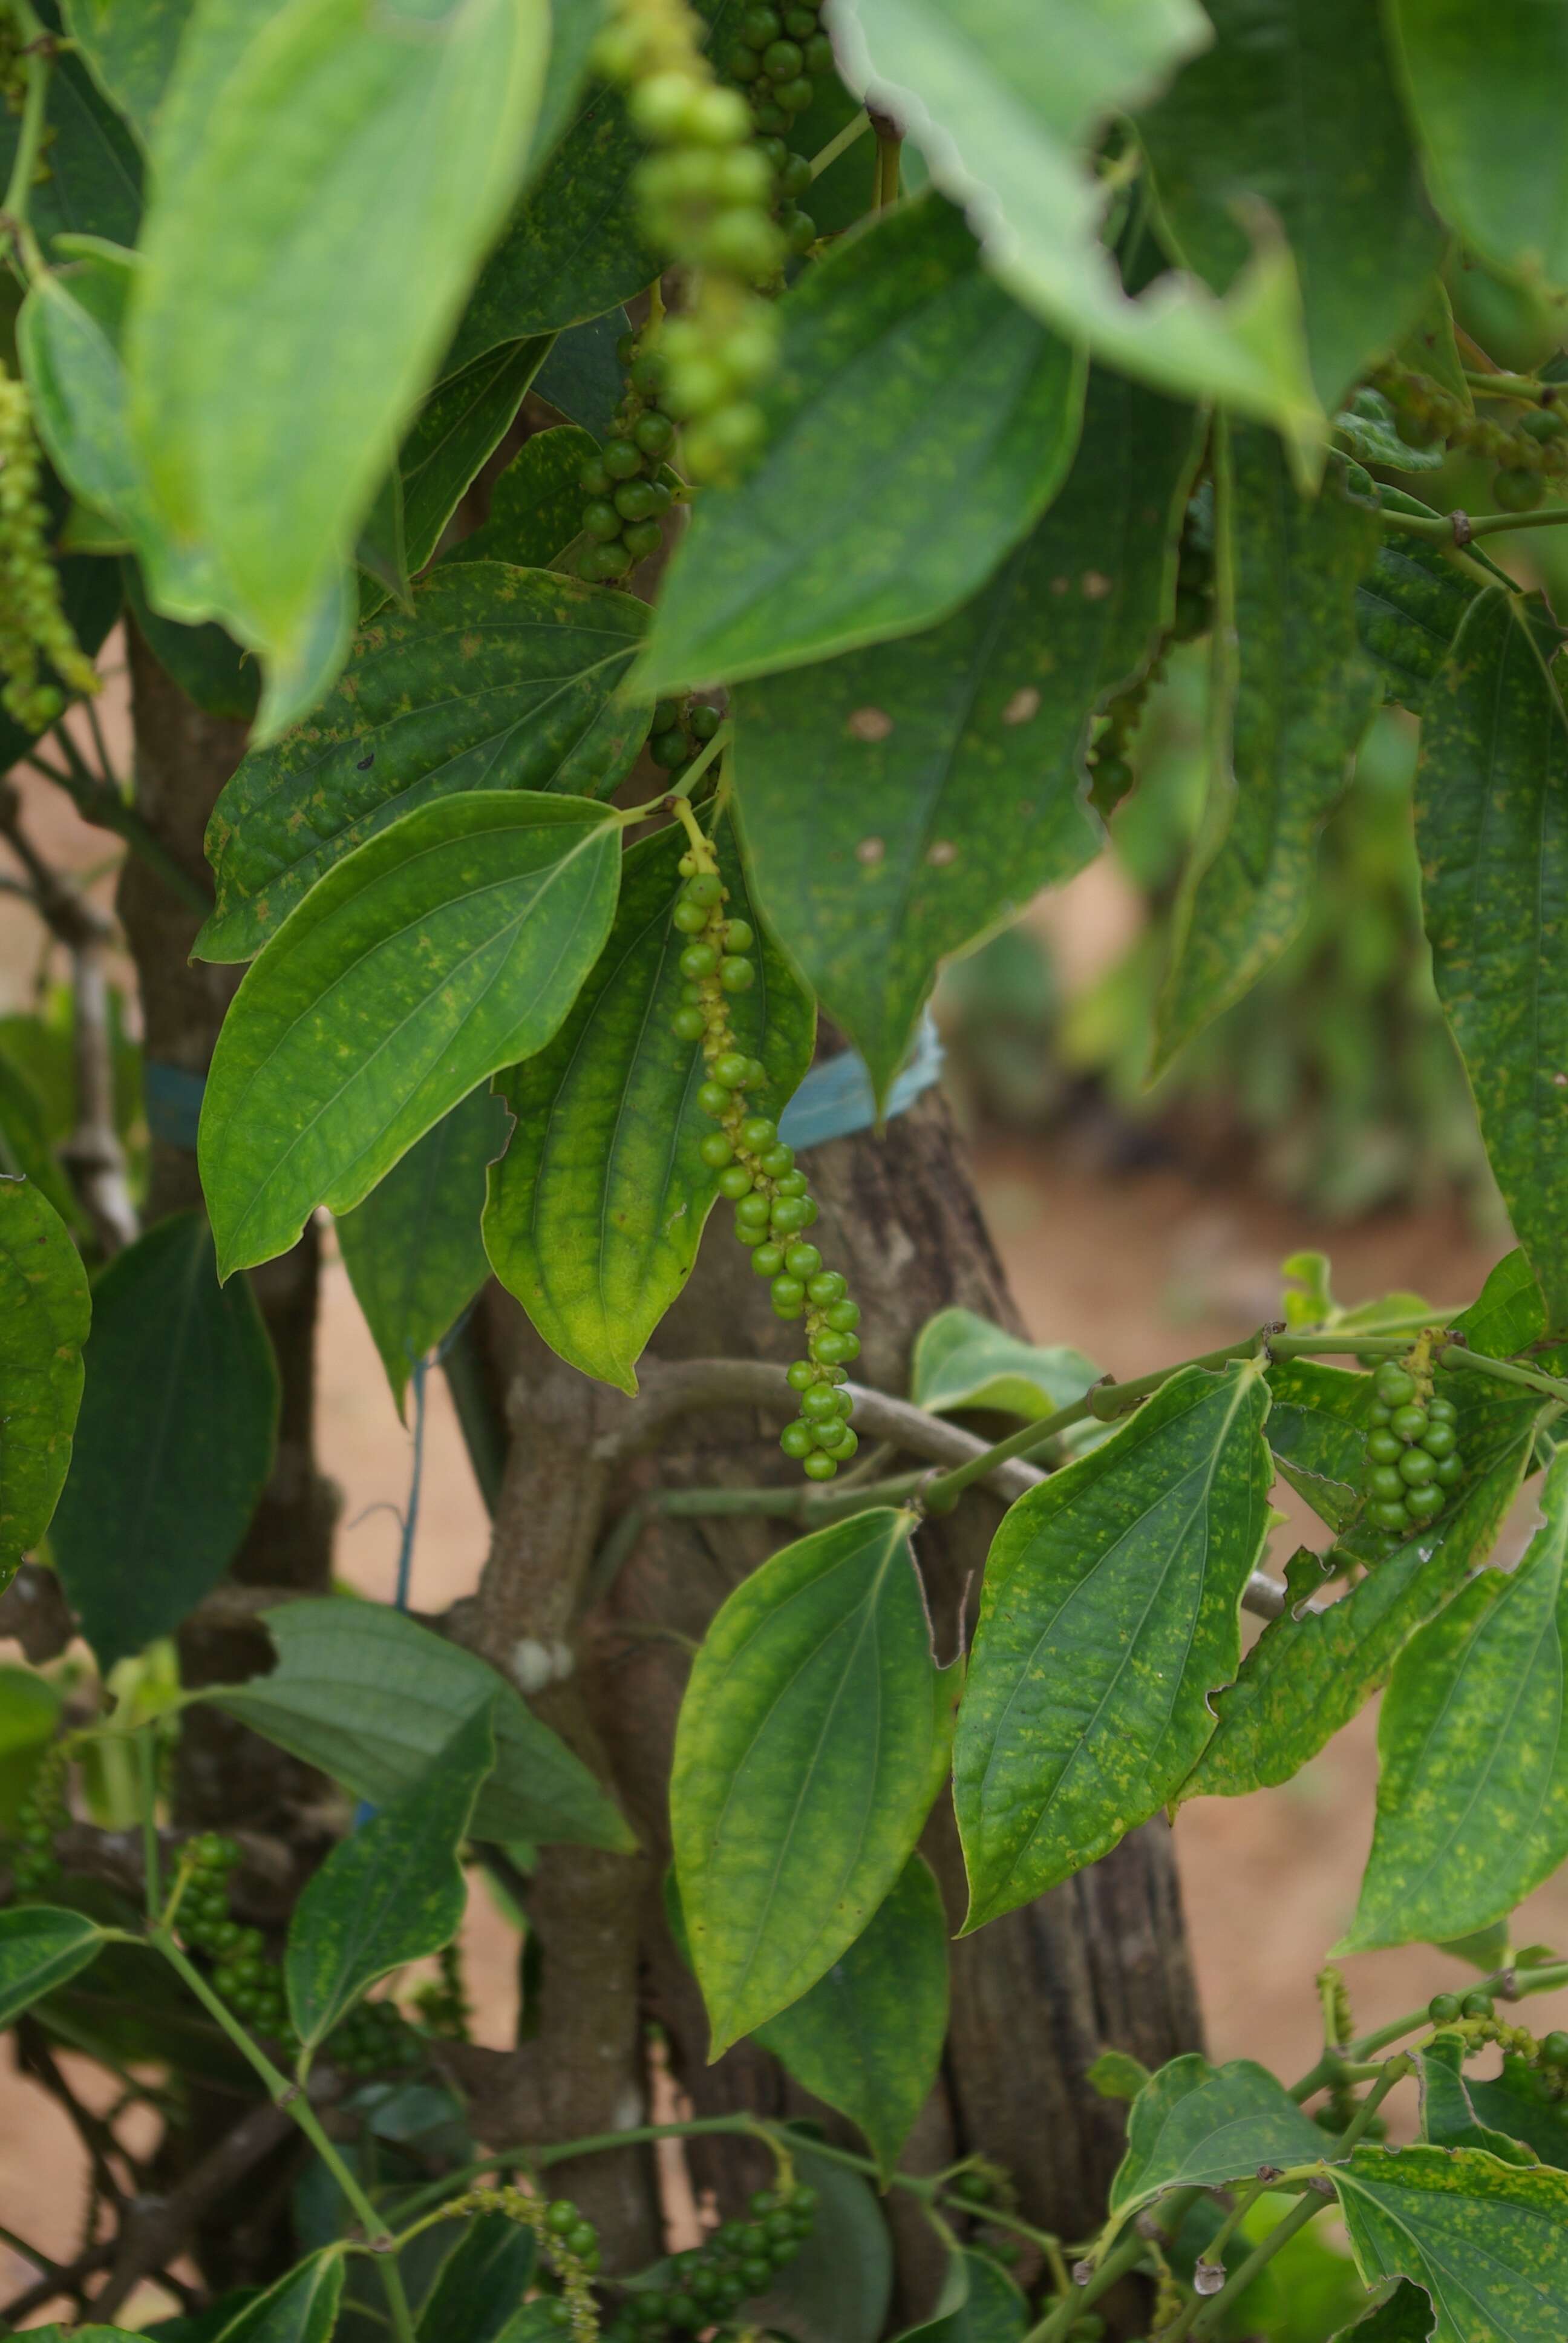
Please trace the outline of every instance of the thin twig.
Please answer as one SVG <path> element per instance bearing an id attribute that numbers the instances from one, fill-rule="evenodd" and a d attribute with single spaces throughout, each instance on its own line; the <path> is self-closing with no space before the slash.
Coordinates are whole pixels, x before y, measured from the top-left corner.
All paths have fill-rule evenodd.
<path id="1" fill-rule="evenodd" d="M 62 721 L 48 736 L 66 759 L 64 770 L 38 754 L 36 746 L 24 760 L 65 792 L 85 821 L 116 834 L 191 909 L 206 915 L 213 907 L 212 890 L 179 862 L 135 807 L 127 802 L 113 781 L 94 771 Z"/>
<path id="2" fill-rule="evenodd" d="M 128 2210 L 115 2245 L 111 2277 L 92 2305 L 95 2322 L 107 2323 L 141 2282 L 180 2255 L 209 2207 L 234 2188 L 296 2129 L 287 2109 L 266 2103 L 252 2109 L 165 2197 L 143 2197 Z"/>

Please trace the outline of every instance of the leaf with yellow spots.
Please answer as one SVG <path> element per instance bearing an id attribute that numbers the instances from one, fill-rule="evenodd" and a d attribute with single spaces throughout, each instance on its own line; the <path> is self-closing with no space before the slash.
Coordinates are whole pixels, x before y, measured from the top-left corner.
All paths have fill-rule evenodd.
<path id="1" fill-rule="evenodd" d="M 82 1350 L 91 1312 L 85 1268 L 64 1222 L 36 1187 L 27 1181 L 4 1178 L 0 1180 L 0 1590 L 8 1584 L 21 1557 L 45 1532 L 67 1470 L 83 1386 Z"/>

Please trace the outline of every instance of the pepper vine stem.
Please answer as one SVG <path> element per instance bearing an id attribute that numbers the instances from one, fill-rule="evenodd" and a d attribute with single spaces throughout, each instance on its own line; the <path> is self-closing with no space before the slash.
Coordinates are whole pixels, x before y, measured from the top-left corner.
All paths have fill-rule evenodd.
<path id="1" fill-rule="evenodd" d="M 1382 506 L 1378 516 L 1384 526 L 1446 547 L 1488 537 L 1568 524 L 1568 506 L 1543 507 L 1518 514 L 1501 513 L 1472 517 L 1462 514 L 1428 517 L 1402 512 Z"/>
<path id="2" fill-rule="evenodd" d="M 28 219 L 30 192 L 42 149 L 50 81 L 56 42 L 28 0 L 9 0 L 9 11 L 23 45 L 25 71 L 25 88 L 18 140 L 4 201 L 4 212 L 12 232 L 24 274 L 32 280 L 44 274 L 45 263 Z"/>

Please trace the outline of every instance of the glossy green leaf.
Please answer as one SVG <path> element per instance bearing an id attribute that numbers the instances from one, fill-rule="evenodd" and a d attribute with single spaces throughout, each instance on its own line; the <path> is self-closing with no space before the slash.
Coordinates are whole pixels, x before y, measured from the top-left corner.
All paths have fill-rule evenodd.
<path id="1" fill-rule="evenodd" d="M 644 242 L 632 177 L 647 149 L 628 123 L 620 94 L 594 82 L 541 176 L 525 196 L 485 263 L 457 332 L 447 364 L 464 364 L 502 341 L 557 331 L 619 306 L 658 276 L 659 258 Z"/>
<path id="2" fill-rule="evenodd" d="M 900 1066 L 940 961 L 1018 911 L 1041 886 L 1063 880 L 1097 852 L 1102 832 L 1085 807 L 1086 752 L 1093 712 L 1145 665 L 1172 604 L 1174 541 L 1196 455 L 1192 414 L 1109 374 L 1090 377 L 1081 444 L 1067 480 L 1030 536 L 977 597 L 935 630 L 743 685 L 732 697 L 739 734 L 734 759 L 742 822 L 760 900 L 789 952 L 869 1062 L 883 1095 Z M 803 792 L 801 772 L 820 774 L 824 787 Z M 843 461 L 859 442 L 845 434 Z"/>
<path id="3" fill-rule="evenodd" d="M 494 1767 L 497 1752 L 490 1708 L 478 1707 L 457 1726 L 429 1768 L 416 1783 L 357 1826 L 308 1881 L 290 1919 L 284 1966 L 290 2014 L 304 2047 L 315 2051 L 372 1985 L 393 1970 L 437 1952 L 455 1936 L 466 1909 L 467 1885 L 460 1854 L 481 1785 Z"/>
<path id="4" fill-rule="evenodd" d="M 414 809 L 461 791 L 506 789 L 607 796 L 629 769 L 646 736 L 649 711 L 616 697 L 647 625 L 645 608 L 629 596 L 487 560 L 453 568 L 445 564 L 417 589 L 412 615 L 387 610 L 359 632 L 346 673 L 308 722 L 245 759 L 220 795 L 206 832 L 206 850 L 216 877 L 217 905 L 196 941 L 201 956 L 223 960 L 253 957 L 323 874 L 353 849 Z"/>
<path id="5" fill-rule="evenodd" d="M 1098 2096 L 1109 2099 L 1131 2102 L 1151 2077 L 1150 2069 L 1131 2054 L 1117 2050 L 1106 2050 L 1091 2062 L 1086 2070 L 1086 2079 Z"/>
<path id="6" fill-rule="evenodd" d="M 1539 2160 L 1533 2149 L 1483 2121 L 1471 2097 L 1463 2064 L 1464 2044 L 1461 2036 L 1439 2033 L 1416 2054 L 1421 2107 L 1421 2137 L 1427 2143 L 1444 2147 L 1463 2147 L 1483 2151 L 1508 2164 L 1527 2167 Z"/>
<path id="7" fill-rule="evenodd" d="M 1423 703 L 1415 801 L 1425 916 L 1439 996 L 1471 1079 L 1487 1154 L 1514 1228 L 1541 1281 L 1552 1331 L 1568 1331 L 1568 1001 L 1552 976 L 1564 947 L 1568 866 L 1568 732 L 1558 682 L 1535 621 L 1501 588 L 1479 594 Z"/>
<path id="8" fill-rule="evenodd" d="M 583 798 L 478 789 L 424 805 L 367 841 L 324 876 L 247 973 L 224 1021 L 207 1080 L 200 1128 L 200 1166 L 223 1275 L 287 1249 L 317 1204 L 342 1213 L 359 1202 L 407 1150 L 484 1079 L 541 1047 L 561 1024 L 611 928 L 619 875 L 620 822 Z"/>
<path id="9" fill-rule="evenodd" d="M 702 1162 L 699 1149 L 714 1127 L 695 1099 L 706 1073 L 700 1048 L 675 1038 L 669 1021 L 681 999 L 680 951 L 689 940 L 671 926 L 684 835 L 673 827 L 628 854 L 616 922 L 603 953 L 556 1039 L 498 1083 L 517 1122 L 511 1144 L 490 1172 L 483 1236 L 492 1267 L 548 1344 L 580 1371 L 635 1393 L 637 1359 L 692 1270 L 706 1219 L 719 1194 L 719 1173 Z M 729 1003 L 739 1048 L 760 1060 L 769 1078 L 757 1105 L 775 1116 L 810 1065 L 815 1011 L 764 933 L 755 957 L 758 982 Z M 755 919 L 729 824 L 716 834 L 731 911 Z"/>
<path id="10" fill-rule="evenodd" d="M 1444 662 L 1460 624 L 1475 596 L 1475 586 L 1439 548 L 1413 537 L 1395 535 L 1382 538 L 1371 567 L 1356 588 L 1356 619 L 1362 647 L 1380 669 L 1386 694 L 1411 711 L 1419 712 L 1427 688 Z"/>
<path id="11" fill-rule="evenodd" d="M 130 124 L 144 146 L 149 143 L 156 111 L 172 71 L 179 45 L 195 0 L 64 0 L 65 19 L 71 34 L 105 95 Z"/>
<path id="12" fill-rule="evenodd" d="M 290 1752 L 331 1774 L 359 1797 L 384 1806 L 419 1779 L 463 1722 L 497 1701 L 498 1676 L 482 1661 L 392 1609 L 342 1596 L 295 1602 L 263 1615 L 279 1658 L 271 1674 L 201 1694 Z M 480 1792 L 472 1821 L 476 1836 L 588 1845 L 624 1853 L 635 1844 L 626 1825 L 584 1765 L 504 1685 L 493 1713 L 497 1767 Z"/>
<path id="13" fill-rule="evenodd" d="M 142 476 L 128 434 L 126 383 L 118 348 L 135 256 L 102 250 L 40 277 L 32 286 L 17 322 L 17 346 L 40 437 L 60 477 L 79 498 L 138 538 L 147 525 Z"/>
<path id="14" fill-rule="evenodd" d="M 95 1284 L 82 1405 L 71 1468 L 55 1518 L 52 1543 L 65 1587 L 102 1670 L 173 1630 L 222 1576 L 238 1549 L 273 1464 L 279 1388 L 269 1339 L 246 1280 L 218 1286 L 211 1234 L 200 1212 L 186 1212 L 161 1222 L 116 1258 Z"/>
<path id="15" fill-rule="evenodd" d="M 1323 1745 L 1385 1682 L 1401 1650 L 1424 1622 L 1435 1615 L 1490 1549 L 1518 1493 L 1533 1444 L 1537 1409 L 1523 1394 L 1495 1397 L 1496 1385 L 1479 1393 L 1480 1376 L 1455 1376 L 1461 1447 L 1473 1476 L 1450 1510 L 1385 1555 L 1344 1596 L 1320 1608 L 1307 1607 L 1321 1584 L 1314 1557 L 1292 1582 L 1292 1599 L 1248 1652 L 1236 1682 L 1216 1697 L 1217 1729 L 1180 1795 L 1237 1794 L 1286 1780 Z"/>
<path id="16" fill-rule="evenodd" d="M 571 424 L 532 434 L 492 485 L 488 516 L 477 529 L 453 546 L 442 556 L 445 567 L 478 560 L 501 562 L 527 568 L 547 568 L 579 532 L 584 493 L 577 477 L 583 465 L 598 454 L 593 434 Z"/>
<path id="17" fill-rule="evenodd" d="M 1334 2338 L 1334 2343 L 1430 2343 L 1433 2313 L 1431 2299 L 1422 2289 L 1401 2279 L 1392 2291 Z"/>
<path id="18" fill-rule="evenodd" d="M 900 2343 L 1020 2343 L 1029 2324 L 1028 2302 L 1015 2280 L 983 2251 L 965 2249 L 955 2256 L 936 2315 L 902 2337 Z"/>
<path id="19" fill-rule="evenodd" d="M 1312 388 L 1295 266 L 1281 237 L 1261 230 L 1257 258 L 1222 302 L 1192 278 L 1169 275 L 1131 300 L 1099 236 L 1110 194 L 1091 161 L 1106 119 L 1151 99 L 1177 64 L 1208 45 L 1212 29 L 1195 0 L 1131 0 L 1110 11 L 1096 0 L 1053 0 L 1020 15 L 1015 0 L 846 0 L 835 18 L 836 45 L 849 85 L 884 106 L 920 149 L 934 182 L 968 211 L 998 279 L 1062 332 L 1124 372 L 1192 400 L 1219 399 L 1235 411 L 1270 418 L 1304 443 L 1322 437 L 1322 418 Z"/>
<path id="20" fill-rule="evenodd" d="M 1467 2075 L 1464 2087 L 1479 2122 L 1533 2151 L 1543 2162 L 1562 2168 L 1568 2167 L 1568 2110 L 1562 2100 L 1553 2095 L 1543 2073 L 1513 2054 L 1505 2054 L 1499 2075 L 1492 2079 Z"/>
<path id="21" fill-rule="evenodd" d="M 618 307 L 557 336 L 535 384 L 536 394 L 568 420 L 602 439 L 607 434 L 624 392 L 624 371 L 616 348 L 629 327 L 625 311 Z"/>
<path id="22" fill-rule="evenodd" d="M 900 206 L 802 277 L 780 305 L 780 370 L 761 398 L 769 420 L 766 450 L 739 486 L 707 489 L 664 587 L 638 684 L 649 695 L 786 669 L 930 625 L 970 598 L 1038 518 L 1068 471 L 1080 430 L 1084 368 L 1071 347 L 1020 308 L 988 276 L 962 217 L 933 196 Z"/>
<path id="23" fill-rule="evenodd" d="M 885 2333 L 894 2279 L 892 2242 L 879 2200 L 865 2177 L 812 2156 L 809 2137 L 802 2131 L 790 2142 L 798 2179 L 816 2191 L 818 2205 L 812 2234 L 791 2261 L 775 2274 L 771 2291 L 756 2308 L 757 2322 L 770 2333 L 787 2335 L 793 2343 L 875 2343 Z"/>
<path id="24" fill-rule="evenodd" d="M 1513 1572 L 1483 1571 L 1409 1644 L 1393 1669 L 1380 1720 L 1377 1820 L 1358 1909 L 1342 1950 L 1460 1936 L 1511 1912 L 1568 1855 L 1568 1721 L 1563 1715 L 1564 1644 L 1568 1621 L 1563 1567 L 1568 1544 L 1568 1454 L 1563 1454 L 1547 1473 L 1542 1502 L 1545 1519 Z"/>
<path id="25" fill-rule="evenodd" d="M 1267 1430 L 1268 1442 L 1282 1476 L 1332 1529 L 1343 1529 L 1362 1507 L 1368 1463 L 1365 1450 L 1366 1413 L 1373 1397 L 1370 1378 L 1308 1358 L 1275 1363 L 1267 1373 L 1272 1398 Z"/>
<path id="26" fill-rule="evenodd" d="M 910 1515 L 881 1506 L 793 1543 L 743 1582 L 718 1612 L 693 1667 L 678 1725 L 670 1792 L 673 1845 L 694 1966 L 709 2008 L 714 2056 L 803 1996 L 862 1933 L 909 1860 L 946 1765 L 945 1690 L 932 1654 L 923 1595 L 910 1548 Z"/>
<path id="27" fill-rule="evenodd" d="M 1312 374 L 1321 404 L 1331 413 L 1372 360 L 1392 352 L 1422 313 L 1447 241 L 1423 195 L 1420 169 L 1377 25 L 1360 0 L 1205 0 L 1216 33 L 1213 44 L 1187 61 L 1160 101 L 1139 115 L 1139 134 L 1155 177 L 1157 206 L 1174 254 L 1218 292 L 1226 291 L 1251 256 L 1245 220 L 1264 204 L 1282 226 L 1297 264 Z"/>
<path id="28" fill-rule="evenodd" d="M 1262 2165 L 1287 2168 L 1322 2157 L 1324 2137 L 1275 2077 L 1256 2062 L 1239 2058 L 1217 2068 L 1195 2052 L 1174 2059 L 1154 2074 L 1134 2102 L 1129 2118 L 1127 2148 L 1111 2185 L 1108 2207 L 1113 2217 L 1123 2218 L 1173 2187 L 1221 2186 L 1227 2182 L 1250 2179 Z"/>
<path id="29" fill-rule="evenodd" d="M 1513 1357 L 1536 1342 L 1546 1333 L 1546 1312 L 1540 1284 L 1523 1248 L 1518 1246 L 1498 1262 L 1488 1274 L 1478 1298 L 1452 1323 L 1471 1349 L 1496 1358 Z"/>
<path id="30" fill-rule="evenodd" d="M 1191 1367 L 1172 1375 L 1115 1436 L 1022 1497 L 1007 1514 L 988 1555 L 979 1624 L 954 1745 L 954 1797 L 972 1896 L 966 1931 L 1014 1907 L 1097 1858 L 1161 1806 L 1191 1770 L 1214 1726 L 1209 1696 L 1233 1678 L 1240 1656 L 1238 1603 L 1266 1533 L 1271 1466 L 1261 1433 L 1270 1397 L 1261 1373 L 1249 1363 L 1221 1375 Z"/>
<path id="31" fill-rule="evenodd" d="M 104 1940 L 97 1925 L 79 1913 L 42 1905 L 22 1905 L 0 1913 L 0 2027 L 7 2026 L 31 2005 L 76 1975 L 95 1958 Z"/>
<path id="32" fill-rule="evenodd" d="M 1568 288 L 1568 194 L 1555 164 L 1563 96 L 1568 89 L 1568 20 L 1558 6 L 1533 0 L 1487 0 L 1480 9 L 1462 0 L 1391 0 L 1390 31 L 1436 200 L 1466 243 L 1503 270 Z"/>
<path id="33" fill-rule="evenodd" d="M 495 2343 L 527 2290 L 535 2270 L 538 2252 L 532 2233 L 500 2213 L 488 2213 L 474 2218 L 446 2259 L 418 2315 L 418 2343 Z"/>
<path id="34" fill-rule="evenodd" d="M 1081 1353 L 1067 1345 L 1035 1346 L 965 1309 L 950 1307 L 936 1312 L 919 1331 L 910 1362 L 910 1397 L 920 1405 L 937 1413 L 966 1408 L 998 1410 L 1030 1420 L 1046 1417 L 1075 1403 L 1101 1377 L 1101 1371 Z"/>
<path id="35" fill-rule="evenodd" d="M 1161 1071 L 1196 1031 L 1244 993 L 1298 932 L 1309 909 L 1319 829 L 1349 781 L 1354 752 L 1378 701 L 1378 676 L 1357 640 L 1355 591 L 1377 548 L 1376 517 L 1339 496 L 1332 482 L 1315 501 L 1297 492 L 1278 442 L 1256 428 L 1241 427 L 1218 437 L 1216 458 L 1217 610 L 1209 798 L 1204 822 L 1184 884 L 1174 962 L 1160 1005 L 1153 1068 Z"/>
<path id="36" fill-rule="evenodd" d="M 223 2343 L 327 2343 L 334 2332 L 344 2283 L 344 2260 L 341 2251 L 335 2247 L 307 2257 L 246 2308 L 224 2332 Z"/>
<path id="37" fill-rule="evenodd" d="M 204 591 L 176 601 L 173 578 L 151 577 L 155 597 L 172 617 L 219 618 L 288 678 L 310 664 L 323 603 L 349 552 L 388 447 L 454 327 L 466 285 L 512 199 L 542 85 L 549 31 L 546 0 L 484 0 L 440 16 L 365 11 L 358 0 L 297 0 L 237 25 L 221 11 L 198 12 L 175 68 L 154 139 L 155 185 L 126 337 L 134 432 L 167 535 L 199 548 L 210 566 Z M 275 729 L 302 712 L 298 691 L 270 676 L 262 718 Z"/>
<path id="38" fill-rule="evenodd" d="M 29 1181 L 0 1178 L 0 1590 L 9 1584 L 19 1562 L 47 1531 L 69 1465 L 84 1379 L 82 1354 L 91 1314 L 85 1271 L 65 1223 L 45 1196 Z"/>
<path id="39" fill-rule="evenodd" d="M 79 57 L 68 51 L 56 56 L 50 76 L 45 112 L 45 172 L 30 189 L 29 222 L 47 250 L 57 235 L 88 235 L 127 247 L 136 241 L 142 209 L 142 159 L 136 142 Z M 10 178 L 21 126 L 20 114 L 0 108 L 0 185 Z M 90 12 L 95 0 L 84 0 Z"/>
<path id="40" fill-rule="evenodd" d="M 1517 2170 L 1475 2150 L 1415 2146 L 1393 2148 L 1362 2146 L 1331 2169 L 1360 2274 L 1370 2288 L 1402 2277 L 1426 2291 L 1435 2313 L 1431 2343 L 1557 2343 L 1568 2321 L 1568 2176 L 1546 2167 Z"/>
<path id="41" fill-rule="evenodd" d="M 400 1414 L 412 1368 L 441 1342 L 489 1274 L 480 1232 L 487 1166 L 505 1151 L 511 1122 L 503 1102 L 479 1088 L 445 1116 L 395 1166 L 359 1205 L 338 1219 L 336 1226 L 344 1263 L 387 1374 Z"/>
<path id="42" fill-rule="evenodd" d="M 148 602 L 138 562 L 128 555 L 121 562 L 126 598 L 136 627 L 160 663 L 191 700 L 208 713 L 247 724 L 254 718 L 259 699 L 260 671 L 258 664 L 216 622 L 187 626 L 154 611 Z"/>

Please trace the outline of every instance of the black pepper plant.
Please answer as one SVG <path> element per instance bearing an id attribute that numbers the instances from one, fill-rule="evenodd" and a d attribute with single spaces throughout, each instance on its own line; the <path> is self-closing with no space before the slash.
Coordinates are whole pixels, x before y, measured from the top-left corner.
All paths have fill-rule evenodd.
<path id="1" fill-rule="evenodd" d="M 67 2046 L 118 2078 L 77 2259 L 38 2252 L 3 2323 L 116 2337 L 155 2279 L 183 2306 L 153 2333 L 250 2343 L 669 2336 L 1041 2343 L 1119 2336 L 1557 2343 L 1568 2330 L 1568 2031 L 1518 2022 L 1525 1997 L 1568 1986 L 1568 1959 L 1512 1942 L 1511 1916 L 1568 1855 L 1568 721 L 1549 538 L 1568 517 L 1568 216 L 1561 194 L 1568 20 L 1562 0 L 6 0 L 0 628 L 6 758 L 54 780 L 204 919 L 196 961 L 237 976 L 210 1065 L 146 1065 L 155 1135 L 195 1149 L 203 1202 L 146 1227 L 112 1117 L 65 1148 L 21 1055 L 0 1059 L 0 1567 L 92 1653 L 5 1672 L 0 2017 L 45 2081 Z M 1118 1381 L 954 1311 L 925 1328 L 905 1396 L 857 1379 L 863 1325 L 791 1111 L 824 1024 L 886 1113 L 939 969 L 1092 859 L 1138 770 L 1151 681 L 1206 645 L 1210 793 L 1157 1017 L 1156 1071 L 1272 965 L 1308 915 L 1317 838 L 1381 705 L 1420 737 L 1413 809 L 1434 978 L 1518 1242 L 1476 1295 L 1337 1304 L 1318 1255 L 1294 1256 L 1280 1318 L 1216 1353 Z M 800 1532 L 740 1580 L 693 1654 L 673 1752 L 667 1916 L 721 2054 L 749 2039 L 812 2094 L 823 2123 L 723 2114 L 572 2137 L 498 2136 L 462 2090 L 471 2000 L 457 1944 L 469 1864 L 524 1908 L 541 1846 L 613 1867 L 638 1839 L 591 1765 L 529 1703 L 572 1659 L 520 1643 L 512 1680 L 407 1610 L 334 1594 L 262 1605 L 272 1672 L 178 1684 L 168 1638 L 221 1595 L 275 1457 L 278 1377 L 251 1278 L 328 1212 L 400 1406 L 492 1274 L 568 1367 L 626 1394 L 722 1202 L 778 1339 L 736 1393 L 778 1428 L 701 1510 L 779 1516 Z M 1297 2079 L 1189 2051 L 1149 2074 L 1114 2041 L 1082 2088 L 1129 2100 L 1123 2157 L 1095 2235 L 1060 2236 L 985 2155 L 907 2148 L 945 2052 L 949 1926 L 921 1835 L 950 1800 L 977 1930 L 1073 1876 L 1162 1810 L 1288 1780 L 1379 1692 L 1381 1771 L 1372 1854 L 1341 1951 L 1439 1945 L 1481 1980 L 1368 2032 L 1325 1967 L 1322 2056 Z M 246 726 L 195 873 L 93 761 L 95 656 L 123 610 L 196 724 Z M 627 2267 L 571 2194 L 596 2157 L 654 2137 L 728 2136 L 772 2167 L 679 2251 Z M 226 1720 L 319 1773 L 332 1828 L 281 1885 L 253 1835 L 192 1818 L 187 1738 Z M 965 1654 L 940 1665 L 920 1574 L 929 1523 L 1005 1496 Z M 78 1036 L 102 1020 L 101 927 L 37 854 L 7 792 L 8 887 L 75 955 Z M 940 2245 L 946 2284 L 894 2313 L 879 2187 L 908 2201 Z M 1501 355 L 1456 322 L 1451 296 L 1480 270 L 1535 323 Z M 257 2170 L 261 2226 L 239 2268 L 206 2210 Z M 1271 1569 L 1281 1481 L 1322 1529 Z M 137 2166 L 113 2125 L 135 2105 L 165 2141 Z M 943 1423 L 968 1406 L 1021 1419 L 999 1441 Z M 602 1588 L 636 1543 L 640 1513 L 599 1554 Z"/>

